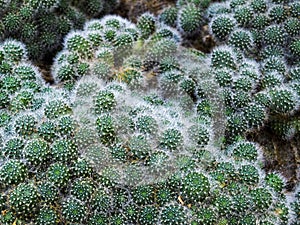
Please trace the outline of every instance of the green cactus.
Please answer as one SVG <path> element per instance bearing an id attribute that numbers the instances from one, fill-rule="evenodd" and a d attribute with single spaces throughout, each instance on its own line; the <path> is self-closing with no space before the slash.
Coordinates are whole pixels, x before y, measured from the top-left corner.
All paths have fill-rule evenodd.
<path id="1" fill-rule="evenodd" d="M 172 224 L 177 225 L 181 224 L 182 225 L 187 224 L 186 218 L 186 214 L 183 207 L 179 205 L 175 205 L 168 205 L 162 208 L 160 214 L 160 220 L 159 220 L 162 225 L 170 225 Z"/>
<path id="2" fill-rule="evenodd" d="M 221 41 L 226 39 L 233 30 L 235 25 L 234 20 L 229 17 L 225 16 L 219 16 L 211 22 L 211 31 L 214 36 Z"/>
<path id="3" fill-rule="evenodd" d="M 36 220 L 38 224 L 53 225 L 57 225 L 58 223 L 58 216 L 54 209 L 44 207 L 46 208 L 44 208 L 40 209 L 40 211 L 37 216 Z"/>
<path id="4" fill-rule="evenodd" d="M 36 212 L 38 205 L 38 194 L 36 186 L 30 183 L 26 184 L 27 183 L 22 183 L 17 186 L 17 187 L 13 189 L 9 196 L 9 203 L 11 208 L 16 215 L 22 218 L 28 218 L 33 217 L 36 213 Z"/>
<path id="5" fill-rule="evenodd" d="M 71 199 L 66 199 L 62 204 L 62 214 L 66 222 L 73 223 L 73 222 L 78 223 L 83 222 L 86 220 L 87 212 L 87 208 L 78 200 L 70 198 Z"/>
<path id="6" fill-rule="evenodd" d="M 51 164 L 47 171 L 47 176 L 49 181 L 51 182 L 59 188 L 64 188 L 68 184 L 70 177 L 70 169 L 65 165 L 57 162 L 58 163 Z"/>
<path id="7" fill-rule="evenodd" d="M 33 140 L 28 143 L 27 144 L 24 149 L 24 154 L 29 163 L 36 166 L 39 166 L 44 164 L 49 160 L 50 156 L 50 149 L 47 142 L 39 139 L 34 139 L 36 140 Z"/>
<path id="8" fill-rule="evenodd" d="M 21 161 L 19 160 L 12 159 L 7 161 L 6 161 L 0 169 L 0 176 L 1 182 L 6 185 L 14 185 L 21 183 L 27 179 L 28 177 L 28 169 L 26 165 Z"/>
<path id="9" fill-rule="evenodd" d="M 94 185 L 92 181 L 87 179 L 83 179 L 77 181 L 72 185 L 71 190 L 70 192 L 72 196 L 73 196 L 77 199 L 84 202 L 88 201 L 91 197 L 92 194 L 94 190 Z"/>
<path id="10" fill-rule="evenodd" d="M 37 186 L 38 193 L 42 202 L 49 203 L 53 203 L 59 199 L 59 192 L 57 188 L 55 187 L 54 183 L 47 181 L 46 181 L 39 183 Z"/>
<path id="11" fill-rule="evenodd" d="M 200 26 L 202 21 L 201 14 L 201 12 L 199 8 L 192 4 L 182 7 L 179 11 L 178 16 L 178 25 L 179 29 L 181 29 L 186 33 L 192 33 L 196 31 Z"/>

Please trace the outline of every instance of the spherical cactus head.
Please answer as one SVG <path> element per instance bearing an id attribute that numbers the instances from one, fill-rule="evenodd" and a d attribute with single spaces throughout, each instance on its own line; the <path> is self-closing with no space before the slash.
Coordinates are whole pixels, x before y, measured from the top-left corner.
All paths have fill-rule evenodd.
<path id="1" fill-rule="evenodd" d="M 101 62 L 97 62 L 93 65 L 92 69 L 92 73 L 98 77 L 98 78 L 105 79 L 110 78 L 112 71 L 111 73 L 111 68 L 107 63 L 103 62 L 99 61 Z"/>
<path id="2" fill-rule="evenodd" d="M 196 212 L 196 221 L 198 222 L 194 224 L 207 224 L 211 225 L 215 223 L 216 223 L 217 219 L 217 215 L 216 214 L 211 208 L 199 208 Z"/>
<path id="3" fill-rule="evenodd" d="M 214 50 L 211 56 L 211 64 L 213 67 L 218 69 L 221 68 L 235 69 L 236 67 L 236 63 L 234 57 L 234 53 L 232 49 L 223 47 L 225 48 L 218 48 Z"/>
<path id="4" fill-rule="evenodd" d="M 245 30 L 236 30 L 232 32 L 229 38 L 229 44 L 235 48 L 239 49 L 245 52 L 246 52 L 252 48 L 253 42 L 251 33 Z"/>
<path id="5" fill-rule="evenodd" d="M 232 0 L 231 2 L 230 0 L 230 4 L 229 7 L 234 9 L 242 6 L 245 5 L 246 1 L 244 0 Z"/>
<path id="6" fill-rule="evenodd" d="M 218 212 L 218 213 L 223 219 L 226 214 L 230 213 L 230 208 L 234 207 L 233 206 L 233 203 L 229 195 L 223 194 L 221 193 L 220 195 L 216 196 L 216 198 L 214 200 L 214 205 L 216 208 Z M 223 223 L 226 224 L 228 223 Z M 223 224 L 222 222 L 221 224 Z"/>
<path id="7" fill-rule="evenodd" d="M 91 197 L 94 191 L 94 185 L 91 179 L 79 179 L 72 185 L 71 190 L 70 192 L 72 196 L 73 196 L 77 199 L 84 202 L 88 201 Z"/>
<path id="8" fill-rule="evenodd" d="M 73 137 L 77 132 L 76 133 L 78 126 L 78 122 L 71 116 L 62 116 L 58 121 L 57 127 L 58 129 L 58 133 L 63 137 Z"/>
<path id="9" fill-rule="evenodd" d="M 0 169 L 0 179 L 3 184 L 10 185 L 14 185 L 18 184 L 22 182 L 28 178 L 28 169 L 26 165 L 22 162 L 20 160 L 16 160 L 12 159 L 11 160 L 7 160 Z"/>
<path id="10" fill-rule="evenodd" d="M 112 92 L 108 91 L 104 90 L 106 91 L 101 91 L 96 95 L 94 100 L 95 104 L 95 112 L 96 114 L 100 114 L 111 111 L 115 106 L 116 105 L 116 101 L 115 96 Z"/>
<path id="11" fill-rule="evenodd" d="M 80 9 L 87 15 L 91 17 L 95 17 L 100 15 L 104 9 L 104 2 L 106 1 L 98 0 L 92 0 L 90 1 L 82 1 L 81 4 L 79 4 Z"/>
<path id="12" fill-rule="evenodd" d="M 227 141 L 233 141 L 237 137 L 244 134 L 244 133 L 247 129 L 248 125 L 246 120 L 244 116 L 242 114 L 236 113 L 232 113 L 229 117 L 227 121 L 226 131 L 226 135 L 227 135 L 229 140 Z"/>
<path id="13" fill-rule="evenodd" d="M 8 139 L 5 143 L 2 149 L 2 151 L 1 155 L 8 158 L 19 159 L 23 158 L 22 157 L 22 151 L 25 145 L 25 141 L 22 139 L 17 137 L 13 137 L 15 138 Z M 3 117 L 5 116 L 4 114 Z M 5 119 L 4 117 L 3 119 Z"/>
<path id="14" fill-rule="evenodd" d="M 51 147 L 51 151 L 53 159 L 57 162 L 60 162 L 67 163 L 73 160 L 76 160 L 78 156 L 78 148 L 74 140 L 70 139 L 59 139 L 55 141 L 54 141 Z"/>
<path id="15" fill-rule="evenodd" d="M 167 7 L 169 8 L 165 8 L 163 11 L 159 16 L 159 21 L 165 23 L 167 25 L 174 27 L 176 26 L 176 22 L 178 14 L 178 10 L 177 7 Z"/>
<path id="16" fill-rule="evenodd" d="M 30 64 L 21 64 L 14 68 L 14 75 L 16 75 L 19 79 L 24 80 L 33 80 L 33 81 L 41 79 L 41 76 L 36 67 Z"/>
<path id="17" fill-rule="evenodd" d="M 269 92 L 271 99 L 271 103 L 270 107 L 273 112 L 281 114 L 286 114 L 291 113 L 297 108 L 298 104 L 297 98 L 295 95 L 294 91 L 288 88 L 277 88 L 279 89 L 274 89 Z"/>
<path id="18" fill-rule="evenodd" d="M 104 116 L 100 116 L 96 121 L 96 128 L 98 132 L 100 139 L 101 143 L 102 143 L 105 145 L 109 145 L 115 142 L 115 127 L 113 119 L 110 115 L 102 115 Z"/>
<path id="19" fill-rule="evenodd" d="M 157 192 L 156 193 L 156 201 L 158 205 L 162 206 L 166 204 L 167 203 L 172 201 L 174 196 L 173 195 L 172 191 L 171 190 L 166 184 L 162 184 L 159 188 Z"/>
<path id="20" fill-rule="evenodd" d="M 202 20 L 201 13 L 200 9 L 194 5 L 192 4 L 185 6 L 179 10 L 178 21 L 178 27 L 185 33 L 190 34 L 195 32 L 201 25 Z"/>
<path id="21" fill-rule="evenodd" d="M 187 224 L 186 221 L 187 220 L 186 213 L 184 209 L 181 205 L 177 205 L 168 205 L 162 208 L 160 214 L 160 223 L 164 225 L 183 225 Z"/>
<path id="22" fill-rule="evenodd" d="M 139 220 L 141 224 L 143 224 L 148 225 L 157 223 L 158 217 L 158 212 L 157 207 L 149 205 L 151 206 L 147 206 L 143 207 L 139 215 Z"/>
<path id="23" fill-rule="evenodd" d="M 233 72 L 231 70 L 227 70 L 226 68 L 222 69 L 218 69 L 213 72 L 213 74 L 216 80 L 220 87 L 227 87 L 231 86 L 233 76 Z"/>
<path id="24" fill-rule="evenodd" d="M 39 183 L 37 186 L 39 196 L 42 202 L 48 203 L 52 203 L 52 204 L 58 200 L 59 198 L 59 193 L 58 189 L 53 183 L 48 181 L 46 181 Z"/>
<path id="25" fill-rule="evenodd" d="M 300 39 L 296 39 L 298 40 L 293 41 L 290 46 L 290 50 L 294 57 L 296 61 L 299 61 L 300 59 Z"/>
<path id="26" fill-rule="evenodd" d="M 148 13 L 145 13 L 138 18 L 137 27 L 141 34 L 141 36 L 143 39 L 147 39 L 151 34 L 153 34 L 156 28 L 156 20 L 154 16 L 152 14 Z"/>
<path id="27" fill-rule="evenodd" d="M 208 128 L 204 126 L 194 125 L 190 127 L 188 131 L 191 139 L 195 144 L 196 146 L 201 147 L 205 146 L 209 143 L 210 139 L 210 133 Z"/>
<path id="28" fill-rule="evenodd" d="M 129 144 L 128 146 L 130 150 L 130 155 L 135 159 L 143 159 L 150 155 L 151 149 L 151 148 L 145 137 L 141 135 L 136 135 L 138 136 L 133 136 L 129 142 Z"/>
<path id="29" fill-rule="evenodd" d="M 47 118 L 51 119 L 58 118 L 58 117 L 63 115 L 70 114 L 72 111 L 71 107 L 65 102 L 63 100 L 59 99 L 54 99 L 56 100 L 52 100 L 47 103 L 44 109 L 44 113 Z"/>
<path id="30" fill-rule="evenodd" d="M 292 17 L 299 18 L 300 14 L 300 3 L 298 2 L 292 2 L 290 5 L 290 9 L 291 15 Z"/>
<path id="31" fill-rule="evenodd" d="M 111 210 L 112 206 L 112 200 L 111 196 L 104 188 L 100 187 L 99 188 L 95 190 L 94 194 L 92 195 L 91 204 L 91 208 L 96 211 L 106 213 Z"/>
<path id="32" fill-rule="evenodd" d="M 40 210 L 36 218 L 37 223 L 39 224 L 56 225 L 56 221 L 58 220 L 58 216 L 56 211 L 53 209 L 46 207 L 45 207 L 41 209 Z"/>
<path id="33" fill-rule="evenodd" d="M 272 203 L 272 195 L 268 189 L 262 187 L 258 187 L 250 191 L 250 194 L 251 200 L 253 203 L 253 210 L 257 212 L 266 212 L 270 207 Z"/>
<path id="34" fill-rule="evenodd" d="M 229 183 L 231 183 L 232 180 L 236 178 L 236 170 L 234 166 L 231 162 L 218 162 L 215 168 L 215 169 L 210 172 L 211 178 L 212 178 L 220 184 L 223 185 Z"/>
<path id="35" fill-rule="evenodd" d="M 248 122 L 249 129 L 255 129 L 259 128 L 263 126 L 265 119 L 266 121 L 267 114 L 263 106 L 258 105 L 254 104 L 250 104 L 250 105 L 246 107 L 244 113 L 245 117 Z"/>
<path id="36" fill-rule="evenodd" d="M 213 19 L 210 26 L 211 32 L 217 39 L 218 40 L 222 41 L 226 40 L 226 39 L 233 30 L 235 26 L 235 22 L 234 19 L 224 15 L 222 15 Z"/>
<path id="37" fill-rule="evenodd" d="M 156 42 L 149 46 L 148 52 L 146 54 L 146 60 L 144 61 L 151 63 L 156 63 L 162 61 L 167 58 L 175 54 L 177 54 L 176 53 L 178 49 L 178 45 L 175 40 L 167 38 L 164 38 Z"/>
<path id="38" fill-rule="evenodd" d="M 122 47 L 127 47 L 125 46 L 129 47 L 133 44 L 134 40 L 133 36 L 129 33 L 125 33 L 117 35 L 113 41 L 114 46 L 117 47 L 117 51 L 126 50 L 124 49 L 129 50 L 129 48 L 123 48 L 122 50 Z"/>
<path id="39" fill-rule="evenodd" d="M 11 34 L 13 34 L 18 31 L 19 28 L 20 30 L 21 22 L 21 16 L 12 12 L 9 12 L 4 16 L 2 20 L 3 20 L 3 24 L 6 29 L 7 32 Z"/>
<path id="40" fill-rule="evenodd" d="M 267 27 L 264 32 L 263 40 L 265 44 L 270 45 L 279 45 L 279 46 L 284 44 L 286 40 L 286 36 L 284 30 L 278 25 L 273 25 L 268 27 Z"/>
<path id="41" fill-rule="evenodd" d="M 17 215 L 22 218 L 29 218 L 35 215 L 38 205 L 38 193 L 36 188 L 37 187 L 30 183 L 27 183 L 29 184 L 23 183 L 14 188 L 14 190 L 10 193 L 9 198 L 9 202 L 12 209 L 15 213 Z"/>
<path id="42" fill-rule="evenodd" d="M 254 14 L 251 8 L 246 6 L 242 6 L 235 10 L 234 14 L 234 18 L 235 18 L 238 24 L 244 27 L 245 27 L 250 24 L 251 21 L 254 15 Z"/>
<path id="43" fill-rule="evenodd" d="M 136 69 L 130 68 L 125 68 L 119 72 L 116 76 L 115 79 L 119 81 L 121 81 L 128 84 L 129 87 L 133 88 L 137 88 L 141 85 L 142 75 L 140 71 Z"/>
<path id="44" fill-rule="evenodd" d="M 244 164 L 246 165 L 242 165 L 238 170 L 238 176 L 239 182 L 240 182 L 246 185 L 257 185 L 259 181 L 259 171 L 255 166 L 248 164 Z"/>
<path id="45" fill-rule="evenodd" d="M 280 74 L 284 74 L 286 71 L 286 65 L 284 61 L 280 57 L 276 57 L 272 56 L 263 61 L 263 69 L 262 67 L 263 72 L 267 73 L 272 72 L 276 72 Z"/>
<path id="46" fill-rule="evenodd" d="M 133 201 L 138 205 L 144 205 L 151 204 L 154 200 L 154 190 L 152 186 L 148 185 L 143 185 L 141 186 L 137 186 L 132 192 Z"/>
<path id="47" fill-rule="evenodd" d="M 68 50 L 77 53 L 80 57 L 85 58 L 90 58 L 94 55 L 92 55 L 92 50 L 91 43 L 84 37 L 79 33 L 70 33 L 66 38 L 65 44 Z"/>
<path id="48" fill-rule="evenodd" d="M 61 163 L 58 162 L 53 164 L 48 168 L 47 173 L 48 180 L 53 183 L 56 187 L 60 188 L 64 188 L 68 184 L 70 177 L 70 171 L 69 167 Z"/>
<path id="49" fill-rule="evenodd" d="M 231 156 L 236 160 L 241 161 L 250 161 L 255 162 L 258 158 L 260 151 L 260 150 L 256 144 L 252 142 L 244 141 L 239 141 L 229 147 L 228 151 L 229 151 Z"/>
<path id="50" fill-rule="evenodd" d="M 31 165 L 36 165 L 36 166 L 45 164 L 49 159 L 50 154 L 50 150 L 47 142 L 43 140 L 39 139 L 35 139 L 27 143 L 27 144 L 24 149 L 25 157 Z"/>
<path id="51" fill-rule="evenodd" d="M 23 43 L 16 41 L 12 40 L 8 40 L 4 42 L 2 48 L 3 48 L 4 56 L 4 57 L 8 62 L 17 63 L 27 58 L 26 51 L 26 49 Z"/>
<path id="52" fill-rule="evenodd" d="M 76 177 L 80 177 L 84 178 L 85 177 L 87 178 L 92 176 L 93 172 L 93 168 L 91 162 L 85 158 L 80 157 L 75 161 L 73 162 L 72 167 L 73 176 Z"/>
<path id="53" fill-rule="evenodd" d="M 44 139 L 45 141 L 52 142 L 58 135 L 56 131 L 57 131 L 57 127 L 56 124 L 51 121 L 43 121 L 38 127 L 37 132 L 39 136 L 40 137 Z"/>
<path id="54" fill-rule="evenodd" d="M 188 202 L 193 203 L 197 202 L 202 201 L 209 195 L 210 185 L 209 181 L 207 177 L 200 173 L 194 172 L 190 172 L 183 178 L 181 186 L 182 197 L 184 202 Z"/>
<path id="55" fill-rule="evenodd" d="M 177 150 L 183 143 L 183 137 L 180 131 L 176 129 L 170 128 L 172 129 L 168 129 L 163 132 L 161 137 L 160 140 L 160 144 L 162 148 L 172 151 Z"/>
<path id="56" fill-rule="evenodd" d="M 62 203 L 62 214 L 65 220 L 71 223 L 73 222 L 78 223 L 82 222 L 86 219 L 87 213 L 87 209 L 85 205 L 83 203 L 76 199 L 71 198 L 69 199 L 68 199 Z"/>
<path id="57" fill-rule="evenodd" d="M 253 11 L 256 12 L 264 13 L 267 9 L 267 4 L 265 0 L 254 0 L 252 1 L 251 1 L 250 5 Z"/>
<path id="58" fill-rule="evenodd" d="M 144 115 L 145 116 L 140 116 L 137 121 L 136 124 L 137 129 L 141 132 L 147 134 L 154 134 L 157 130 L 157 126 L 158 126 L 156 121 L 152 116 Z"/>
<path id="59" fill-rule="evenodd" d="M 20 90 L 21 86 L 21 80 L 15 76 L 7 75 L 6 77 L 5 75 L 1 81 L 1 88 L 5 94 L 6 91 L 8 94 L 12 94 L 19 90 Z"/>
<path id="60" fill-rule="evenodd" d="M 276 5 L 274 6 L 270 9 L 269 14 L 268 14 L 272 21 L 276 23 L 281 23 L 285 21 L 287 17 L 288 13 L 287 15 L 287 10 L 285 9 L 283 5 Z"/>
<path id="61" fill-rule="evenodd" d="M 296 18 L 291 18 L 293 17 L 289 18 L 288 18 L 285 22 L 284 26 L 285 30 L 290 36 L 295 37 L 300 34 L 300 21 Z"/>
<path id="62" fill-rule="evenodd" d="M 271 173 L 267 174 L 265 178 L 266 184 L 277 192 L 279 193 L 283 193 L 282 192 L 285 186 L 285 179 L 279 174 L 272 172 L 274 173 Z"/>
<path id="63" fill-rule="evenodd" d="M 90 216 L 89 223 L 90 224 L 104 225 L 109 223 L 107 216 L 105 214 L 101 214 L 98 212 L 94 213 L 96 214 Z"/>
<path id="64" fill-rule="evenodd" d="M 16 119 L 15 124 L 15 132 L 19 135 L 25 137 L 25 138 L 32 135 L 36 130 L 37 120 L 33 115 L 23 115 Z"/>

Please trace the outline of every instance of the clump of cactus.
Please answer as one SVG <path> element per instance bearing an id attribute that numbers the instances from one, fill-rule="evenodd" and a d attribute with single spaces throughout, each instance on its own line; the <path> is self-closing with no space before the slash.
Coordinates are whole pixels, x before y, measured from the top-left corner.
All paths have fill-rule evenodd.
<path id="1" fill-rule="evenodd" d="M 253 49 L 257 42 L 248 26 L 252 17 L 252 11 L 247 8 L 239 8 L 245 4 L 265 11 L 263 1 L 249 3 L 232 0 L 229 5 L 221 4 L 209 8 L 209 15 L 213 17 L 211 25 L 222 43 L 207 56 L 196 50 L 182 47 L 181 34 L 149 13 L 142 14 L 135 24 L 118 16 L 107 16 L 85 22 L 83 30 L 72 31 L 65 37 L 63 49 L 55 58 L 52 71 L 56 85 L 51 87 L 45 84 L 38 69 L 28 62 L 28 48 L 23 43 L 10 39 L 0 45 L 0 224 L 125 224 L 160 224 L 164 225 L 203 224 L 296 224 L 299 207 L 298 191 L 292 199 L 286 193 L 286 180 L 277 172 L 266 173 L 264 167 L 263 148 L 257 144 L 246 140 L 246 134 L 260 129 L 269 121 L 296 114 L 298 107 L 298 67 L 282 61 L 286 49 L 278 50 L 283 56 L 272 55 L 283 35 L 272 35 L 262 41 L 271 45 L 264 49 L 260 59 L 254 56 Z M 190 32 L 196 27 L 195 18 L 202 19 L 199 8 L 208 6 L 206 1 L 180 1 L 176 3 L 183 8 L 178 17 L 183 31 Z M 102 14 L 95 9 L 101 9 L 99 1 L 70 1 L 73 6 L 78 4 L 92 16 Z M 277 16 L 282 10 L 278 2 L 270 12 L 276 25 L 269 25 L 270 32 L 280 27 L 286 15 Z M 61 1 L 28 1 L 38 7 L 47 7 L 52 11 Z M 231 17 L 230 10 L 238 10 L 237 16 Z M 297 14 L 297 9 L 291 5 L 291 15 Z M 289 28 L 290 33 L 297 32 L 290 28 L 296 21 L 290 21 Z M 294 58 L 297 51 L 296 41 L 292 50 Z M 223 12 L 214 18 L 216 12 Z"/>
<path id="2" fill-rule="evenodd" d="M 111 12 L 118 4 L 117 0 L 106 1 L 106 0 L 79 1 L 67 0 L 41 0 L 43 1 L 31 0 L 26 1 L 18 0 L 10 0 L 8 1 L 1 1 L 2 5 L 0 7 L 0 40 L 4 40 L 7 38 L 12 38 L 23 42 L 27 47 L 29 57 L 36 62 L 45 61 L 50 61 L 61 47 L 64 36 L 74 29 L 81 29 L 86 20 L 90 18 L 102 16 Z"/>
<path id="3" fill-rule="evenodd" d="M 297 86 L 298 80 L 297 75 L 299 61 L 299 57 L 296 48 L 299 38 L 298 32 L 300 23 L 299 18 L 292 13 L 298 2 L 277 2 L 264 0 L 242 1 L 232 1 L 225 3 L 215 3 L 210 6 L 208 10 L 208 16 L 211 20 L 210 25 L 211 32 L 218 44 L 226 47 L 218 47 L 226 50 L 214 49 L 211 58 L 212 65 L 217 68 L 222 67 L 226 68 L 227 72 L 217 72 L 215 76 L 219 83 L 226 92 L 226 98 L 228 98 L 228 104 L 230 127 L 227 132 L 229 136 L 243 135 L 249 130 L 258 129 L 265 124 L 270 125 L 275 134 L 286 140 L 298 133 L 297 124 L 294 119 L 299 111 L 299 95 Z M 236 121 L 236 125 L 233 124 L 234 119 Z"/>

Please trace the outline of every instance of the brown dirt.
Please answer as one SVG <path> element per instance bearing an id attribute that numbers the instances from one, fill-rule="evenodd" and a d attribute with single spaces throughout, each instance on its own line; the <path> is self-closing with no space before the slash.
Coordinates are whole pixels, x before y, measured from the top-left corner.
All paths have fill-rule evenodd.
<path id="1" fill-rule="evenodd" d="M 132 22 L 136 22 L 136 20 L 139 16 L 145 12 L 150 12 L 154 14 L 154 15 L 158 15 L 161 11 L 164 8 L 175 4 L 176 0 L 121 0 L 120 3 L 119 7 L 116 9 L 114 13 L 115 13 L 132 21 Z"/>
<path id="2" fill-rule="evenodd" d="M 300 136 L 299 134 L 295 136 L 289 140 L 284 140 L 277 136 L 269 129 L 268 124 L 267 123 L 263 129 L 256 133 L 253 133 L 248 136 L 248 139 L 256 142 L 262 147 L 264 156 L 264 168 L 266 172 L 278 172 L 284 176 L 288 182 L 286 187 L 288 191 L 291 191 L 300 180 L 300 173 L 299 169 L 300 163 Z"/>

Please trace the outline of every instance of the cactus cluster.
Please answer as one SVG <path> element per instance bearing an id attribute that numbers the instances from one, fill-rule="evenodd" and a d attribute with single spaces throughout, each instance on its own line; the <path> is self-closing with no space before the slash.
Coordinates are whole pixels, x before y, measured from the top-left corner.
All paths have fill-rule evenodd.
<path id="1" fill-rule="evenodd" d="M 266 172 L 264 166 L 263 147 L 246 139 L 247 134 L 258 130 L 269 123 L 279 126 L 284 135 L 290 134 L 290 128 L 275 121 L 291 124 L 289 117 L 297 114 L 299 102 L 299 63 L 296 28 L 299 15 L 297 4 L 278 1 L 255 0 L 251 1 L 235 0 L 211 5 L 205 14 L 211 19 L 210 28 L 213 35 L 221 43 L 208 56 L 196 50 L 182 47 L 182 38 L 180 32 L 192 33 L 199 29 L 197 20 L 203 20 L 204 9 L 208 7 L 209 1 L 189 0 L 177 0 L 177 8 L 168 8 L 158 17 L 148 13 L 142 14 L 135 24 L 118 16 L 105 16 L 101 19 L 93 19 L 83 24 L 83 29 L 69 32 L 64 39 L 62 51 L 55 57 L 52 69 L 55 85 L 46 85 L 37 67 L 30 63 L 28 46 L 10 38 L 0 44 L 0 224 L 95 225 L 103 224 L 172 225 L 255 225 L 299 224 L 299 189 L 292 197 L 286 193 L 286 179 L 277 172 Z M 62 7 L 62 1 L 30 1 L 25 2 L 37 11 L 41 9 L 56 12 L 72 5 L 92 17 L 101 15 L 108 10 L 102 1 L 66 1 Z M 292 123 L 294 132 L 300 132 L 298 124 Z M 179 31 L 170 26 L 175 26 L 175 20 L 180 24 Z M 0 1 L 0 5 L 9 6 L 9 1 Z M 264 17 L 268 18 L 264 28 L 257 28 L 266 22 Z M 112 6 L 116 1 L 104 1 Z"/>
<path id="2" fill-rule="evenodd" d="M 56 82 L 62 82 L 67 89 L 74 90 L 74 85 L 78 79 L 84 76 L 92 74 L 101 79 L 123 81 L 131 87 L 146 86 L 146 79 L 151 79 L 150 72 L 156 68 L 159 68 L 161 73 L 165 72 L 165 79 L 174 79 L 172 74 L 167 70 L 171 70 L 173 65 L 178 62 L 173 62 L 171 57 L 178 49 L 180 41 L 180 35 L 176 30 L 161 23 L 152 14 L 146 13 L 139 17 L 136 25 L 125 19 L 110 15 L 98 20 L 94 19 L 86 23 L 83 31 L 78 31 L 72 32 L 66 36 L 64 49 L 56 56 L 53 68 L 53 73 Z M 114 95 L 108 91 L 102 91 L 98 95 L 94 100 L 96 102 L 95 109 L 97 113 L 107 112 L 113 109 L 116 101 Z M 88 95 L 98 89 L 91 84 L 79 87 L 81 95 Z M 179 80 L 185 76 L 179 74 L 179 71 L 173 71 L 178 73 L 178 78 L 174 85 L 179 86 Z M 148 77 L 144 76 L 145 70 L 149 73 Z M 164 81 L 165 85 L 170 86 L 169 81 Z M 143 61 L 139 58 L 143 57 Z M 124 61 L 127 57 L 128 61 Z"/>
<path id="3" fill-rule="evenodd" d="M 61 43 L 65 35 L 74 29 L 81 29 L 86 20 L 89 18 L 102 16 L 111 12 L 118 4 L 118 0 L 94 0 L 90 1 L 60 0 L 25 0 L 6 0 L 0 2 L 0 40 L 2 41 L 9 37 L 23 42 L 27 47 L 29 58 L 37 62 L 49 60 L 61 49 Z"/>
<path id="4" fill-rule="evenodd" d="M 299 80 L 295 76 L 299 71 L 299 56 L 296 49 L 299 41 L 299 31 L 300 21 L 296 14 L 292 13 L 295 9 L 298 3 L 295 1 L 270 1 L 266 0 L 240 1 L 232 1 L 224 3 L 215 3 L 210 6 L 208 10 L 208 17 L 211 19 L 210 26 L 211 33 L 218 43 L 219 47 L 213 50 L 211 57 L 211 65 L 221 71 L 216 72 L 215 77 L 221 87 L 224 88 L 225 96 L 228 101 L 227 105 L 229 126 L 228 131 L 228 135 L 233 137 L 239 135 L 243 136 L 245 132 L 261 128 L 265 123 L 272 128 L 273 132 L 284 139 L 288 139 L 299 133 L 297 119 L 297 114 L 299 111 L 299 92 L 297 92 Z"/>

